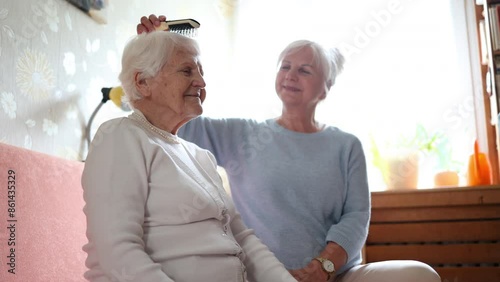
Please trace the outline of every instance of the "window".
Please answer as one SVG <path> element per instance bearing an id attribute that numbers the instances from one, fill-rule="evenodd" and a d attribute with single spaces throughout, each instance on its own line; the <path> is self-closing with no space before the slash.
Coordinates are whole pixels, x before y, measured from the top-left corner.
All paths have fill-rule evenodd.
<path id="1" fill-rule="evenodd" d="M 228 30 L 228 57 L 203 57 L 207 76 L 209 95 L 205 105 L 205 115 L 213 117 L 242 117 L 264 119 L 275 117 L 280 114 L 281 104 L 274 91 L 274 82 L 278 53 L 291 41 L 304 38 L 317 41 L 327 46 L 335 46 L 342 50 L 347 59 L 344 71 L 338 78 L 325 101 L 317 107 L 316 119 L 358 136 L 362 141 L 367 159 L 370 186 L 372 190 L 383 190 L 385 186 L 380 171 L 373 165 L 372 148 L 372 139 L 383 148 L 385 143 L 392 146 L 415 135 L 417 128 L 424 128 L 428 134 L 439 133 L 446 137 L 451 149 L 452 168 L 458 169 L 461 176 L 461 185 L 465 185 L 465 175 L 468 157 L 472 152 L 476 133 L 473 94 L 476 89 L 470 55 L 470 44 L 475 38 L 471 39 L 467 32 L 466 8 L 474 4 L 467 1 L 428 0 L 412 1 L 371 0 L 363 1 L 299 0 L 292 1 L 286 0 L 265 1 L 261 0 L 239 1 L 234 30 Z M 436 159 L 424 157 L 420 159 L 419 187 L 428 188 L 433 187 L 433 175 L 436 171 Z M 211 39 L 200 37 L 200 43 L 205 54 L 214 54 L 222 45 L 216 46 Z"/>

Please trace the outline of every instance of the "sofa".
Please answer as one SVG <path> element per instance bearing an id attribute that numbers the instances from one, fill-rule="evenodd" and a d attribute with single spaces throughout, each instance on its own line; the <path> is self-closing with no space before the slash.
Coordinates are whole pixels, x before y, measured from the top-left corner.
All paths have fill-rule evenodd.
<path id="1" fill-rule="evenodd" d="M 83 169 L 83 163 L 60 158 L 6 144 L 0 142 L 0 281 L 19 282 L 80 282 L 87 281 L 82 277 L 86 269 L 85 264 L 86 254 L 81 248 L 87 241 L 85 234 L 86 228 L 86 219 L 82 210 L 84 205 L 81 183 L 81 176 Z"/>

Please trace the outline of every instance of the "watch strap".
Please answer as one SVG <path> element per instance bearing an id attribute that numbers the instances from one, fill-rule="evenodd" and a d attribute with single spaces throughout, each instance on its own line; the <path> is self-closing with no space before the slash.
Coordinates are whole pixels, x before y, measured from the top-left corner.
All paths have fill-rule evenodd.
<path id="1" fill-rule="evenodd" d="M 331 261 L 325 258 L 321 257 L 315 257 L 314 259 L 320 262 L 321 263 L 321 267 L 324 272 L 327 273 L 327 280 L 325 281 L 329 281 L 334 274 L 335 274 L 335 270 L 331 272 L 326 269 L 325 268 L 323 264 L 325 261 L 329 261 L 334 265 Z"/>

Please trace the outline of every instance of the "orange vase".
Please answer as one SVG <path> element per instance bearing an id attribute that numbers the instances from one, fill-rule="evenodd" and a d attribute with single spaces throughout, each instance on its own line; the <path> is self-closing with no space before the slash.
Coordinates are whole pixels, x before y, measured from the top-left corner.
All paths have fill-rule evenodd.
<path id="1" fill-rule="evenodd" d="M 488 185 L 492 184 L 491 167 L 487 155 L 483 153 L 479 152 L 478 143 L 476 139 L 474 146 L 474 153 L 469 158 L 467 178 L 467 186 L 475 186 Z"/>

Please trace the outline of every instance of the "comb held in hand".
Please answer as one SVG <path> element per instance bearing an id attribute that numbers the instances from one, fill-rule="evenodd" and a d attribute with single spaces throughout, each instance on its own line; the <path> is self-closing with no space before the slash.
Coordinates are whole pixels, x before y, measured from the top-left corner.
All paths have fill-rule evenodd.
<path id="1" fill-rule="evenodd" d="M 164 22 L 161 22 L 160 26 L 156 27 L 156 30 L 161 30 L 173 32 L 181 34 L 190 37 L 195 37 L 197 33 L 196 34 L 196 30 L 200 27 L 200 23 L 197 21 L 193 19 L 180 19 L 178 20 L 172 20 Z"/>

